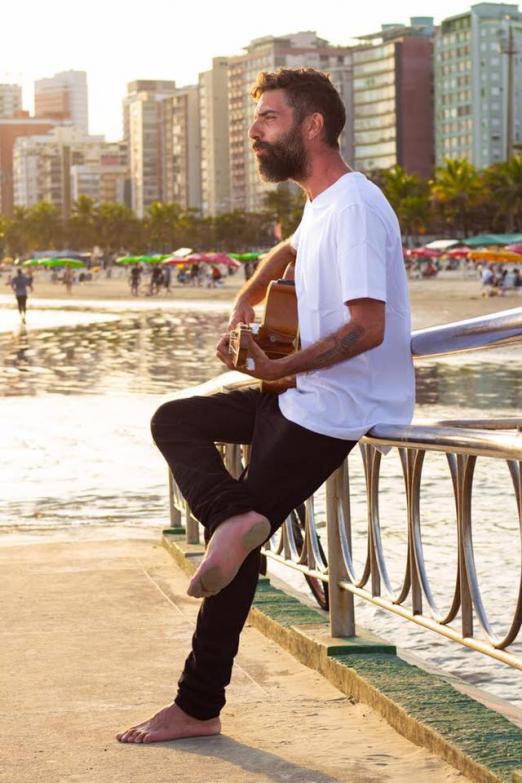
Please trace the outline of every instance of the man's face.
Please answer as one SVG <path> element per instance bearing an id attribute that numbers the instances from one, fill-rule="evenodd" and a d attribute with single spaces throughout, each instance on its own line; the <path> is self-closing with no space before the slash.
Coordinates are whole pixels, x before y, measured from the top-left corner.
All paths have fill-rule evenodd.
<path id="1" fill-rule="evenodd" d="M 270 90 L 262 95 L 257 105 L 253 123 L 249 130 L 249 135 L 253 142 L 252 146 L 257 158 L 257 164 L 260 175 L 265 181 L 278 182 L 290 179 L 298 181 L 305 177 L 308 167 L 308 158 L 302 135 L 302 126 L 295 121 L 294 110 L 287 104 L 283 90 Z"/>

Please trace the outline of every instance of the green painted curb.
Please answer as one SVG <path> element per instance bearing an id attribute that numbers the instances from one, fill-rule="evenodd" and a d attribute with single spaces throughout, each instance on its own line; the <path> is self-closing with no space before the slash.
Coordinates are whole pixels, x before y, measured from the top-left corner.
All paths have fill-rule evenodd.
<path id="1" fill-rule="evenodd" d="M 434 752 L 476 783 L 522 783 L 522 730 L 501 715 L 455 689 L 443 676 L 431 674 L 398 658 L 395 647 L 364 630 L 355 638 L 334 639 L 328 636 L 329 626 L 326 614 L 307 605 L 273 586 L 267 577 L 261 577 L 249 618 L 252 625 L 293 654 L 298 660 L 322 674 L 344 693 L 373 707 L 400 733 L 411 741 Z M 188 545 L 170 530 L 161 540 L 179 565 L 188 573 L 193 573 L 196 567 L 193 556 L 203 554 L 204 548 Z"/>

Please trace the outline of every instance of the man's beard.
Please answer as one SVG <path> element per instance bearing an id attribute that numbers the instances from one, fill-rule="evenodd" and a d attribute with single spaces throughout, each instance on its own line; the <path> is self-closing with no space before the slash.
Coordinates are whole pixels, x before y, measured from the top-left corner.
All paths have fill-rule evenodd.
<path id="1" fill-rule="evenodd" d="M 264 155 L 256 157 L 259 174 L 264 181 L 273 182 L 281 182 L 290 179 L 297 181 L 301 180 L 306 176 L 308 168 L 308 161 L 302 138 L 300 125 L 296 124 L 281 140 L 273 143 L 257 141 L 253 145 L 254 149 L 260 149 L 264 151 Z"/>

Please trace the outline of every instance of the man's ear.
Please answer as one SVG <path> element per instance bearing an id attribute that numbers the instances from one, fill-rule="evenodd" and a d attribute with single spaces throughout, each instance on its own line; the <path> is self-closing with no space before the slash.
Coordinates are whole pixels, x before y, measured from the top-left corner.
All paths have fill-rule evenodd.
<path id="1" fill-rule="evenodd" d="M 310 140 L 314 140 L 319 139 L 322 137 L 324 126 L 324 116 L 318 112 L 313 112 L 307 119 L 307 138 Z"/>

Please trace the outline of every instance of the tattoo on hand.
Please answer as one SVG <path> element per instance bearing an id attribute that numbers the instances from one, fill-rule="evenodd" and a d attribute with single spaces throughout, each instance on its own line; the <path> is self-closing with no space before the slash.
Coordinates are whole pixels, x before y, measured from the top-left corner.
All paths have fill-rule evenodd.
<path id="1" fill-rule="evenodd" d="M 332 335 L 329 339 L 334 341 L 334 344 L 316 357 L 314 364 L 317 369 L 325 368 L 349 358 L 353 355 L 353 347 L 362 337 L 365 331 L 360 327 L 354 326 L 348 333 L 340 337 Z"/>

